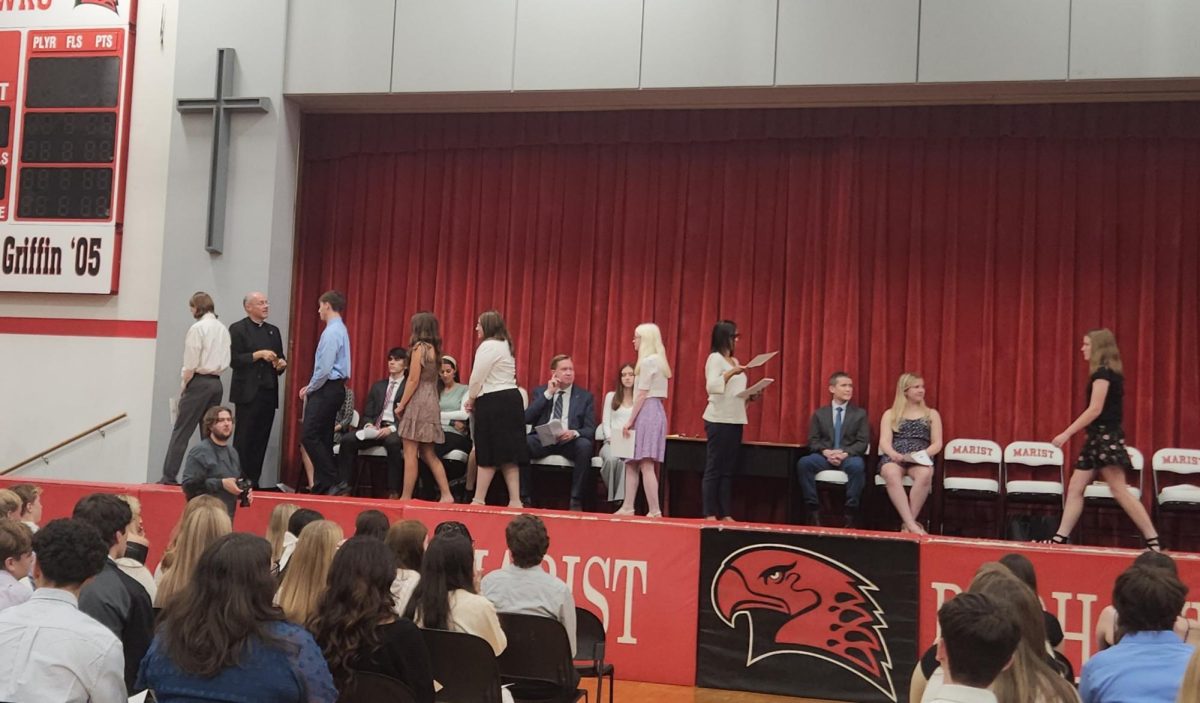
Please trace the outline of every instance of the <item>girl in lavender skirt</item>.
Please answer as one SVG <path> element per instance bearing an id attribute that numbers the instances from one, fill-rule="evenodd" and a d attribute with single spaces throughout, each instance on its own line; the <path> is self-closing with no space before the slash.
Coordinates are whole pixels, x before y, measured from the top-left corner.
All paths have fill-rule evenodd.
<path id="1" fill-rule="evenodd" d="M 657 471 L 665 456 L 667 421 L 663 403 L 668 394 L 668 382 L 671 372 L 659 327 L 652 323 L 643 323 L 636 328 L 633 344 L 639 356 L 636 368 L 635 397 L 630 419 L 622 429 L 624 435 L 634 432 L 634 455 L 628 459 L 625 466 L 625 489 L 623 507 L 617 511 L 617 515 L 633 515 L 640 480 L 644 488 L 648 506 L 648 517 L 661 517 Z"/>

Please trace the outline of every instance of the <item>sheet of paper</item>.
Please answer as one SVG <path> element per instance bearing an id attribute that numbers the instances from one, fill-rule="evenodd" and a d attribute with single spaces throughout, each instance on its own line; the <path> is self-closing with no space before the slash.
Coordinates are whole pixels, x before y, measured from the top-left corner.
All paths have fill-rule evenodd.
<path id="1" fill-rule="evenodd" d="M 561 420 L 553 419 L 548 423 L 536 427 L 535 431 L 542 446 L 551 446 L 557 444 L 559 435 L 562 434 L 565 428 Z"/>
<path id="2" fill-rule="evenodd" d="M 614 428 L 612 437 L 610 441 L 610 447 L 613 456 L 623 459 L 629 459 L 633 458 L 634 452 L 636 432 L 631 430 L 626 438 L 620 428 Z"/>
<path id="3" fill-rule="evenodd" d="M 128 700 L 129 703 L 146 703 L 148 699 L 148 695 L 149 691 L 147 690 L 129 697 Z"/>
<path id="4" fill-rule="evenodd" d="M 760 392 L 774 382 L 774 379 L 770 378 L 764 378 L 759 381 L 740 393 L 738 393 L 738 397 L 744 399 Z"/>
<path id="5" fill-rule="evenodd" d="M 379 432 L 378 428 L 372 426 L 368 426 L 356 432 L 356 437 L 361 441 L 374 439 L 378 436 Z"/>
<path id="6" fill-rule="evenodd" d="M 774 352 L 764 353 L 756 356 L 744 366 L 747 368 L 755 368 L 761 366 L 778 354 L 778 350 Z"/>
<path id="7" fill-rule="evenodd" d="M 934 462 L 925 450 L 920 450 L 910 454 L 909 456 L 913 462 L 921 465 L 930 467 L 934 466 Z"/>

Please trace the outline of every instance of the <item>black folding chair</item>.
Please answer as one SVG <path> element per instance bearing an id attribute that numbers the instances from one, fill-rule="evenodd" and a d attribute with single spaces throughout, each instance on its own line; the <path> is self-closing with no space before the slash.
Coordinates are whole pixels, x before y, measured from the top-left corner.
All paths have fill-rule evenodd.
<path id="1" fill-rule="evenodd" d="M 491 645 L 483 639 L 469 634 L 424 628 L 423 632 L 430 657 L 435 681 L 443 687 L 434 699 L 440 703 L 502 703 L 499 667 Z"/>
<path id="2" fill-rule="evenodd" d="M 592 611 L 576 606 L 576 632 L 577 652 L 575 662 L 576 672 L 582 677 L 597 677 L 597 703 L 602 700 L 603 680 L 604 676 L 609 676 L 609 703 L 613 703 L 613 694 L 615 667 L 605 661 L 606 643 L 606 634 L 602 621 Z"/>
<path id="3" fill-rule="evenodd" d="M 405 683 L 397 679 L 380 674 L 367 672 L 355 672 L 349 683 L 344 687 L 337 699 L 337 703 L 378 703 L 386 701 L 388 703 L 416 703 L 416 697 Z"/>
<path id="4" fill-rule="evenodd" d="M 497 659 L 502 680 L 511 685 L 509 689 L 517 703 L 574 703 L 581 698 L 588 700 L 587 691 L 578 688 L 579 676 L 575 669 L 566 630 L 560 622 L 552 618 L 525 614 L 499 613 L 499 620 L 507 638 L 507 647 Z"/>

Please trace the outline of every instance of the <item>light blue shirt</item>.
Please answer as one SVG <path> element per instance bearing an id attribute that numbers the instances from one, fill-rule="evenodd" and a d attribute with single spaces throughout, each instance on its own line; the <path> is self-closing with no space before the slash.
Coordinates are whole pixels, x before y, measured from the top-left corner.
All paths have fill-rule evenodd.
<path id="1" fill-rule="evenodd" d="M 1083 703 L 1175 703 L 1184 673 L 1194 650 L 1193 646 L 1183 643 L 1172 630 L 1128 633 L 1116 645 L 1093 656 L 1083 667 L 1079 690 Z"/>
<path id="2" fill-rule="evenodd" d="M 343 321 L 339 316 L 328 321 L 321 335 L 316 352 L 316 359 L 312 377 L 306 392 L 311 393 L 319 389 L 329 380 L 343 380 L 350 377 L 351 369 L 349 336 Z"/>

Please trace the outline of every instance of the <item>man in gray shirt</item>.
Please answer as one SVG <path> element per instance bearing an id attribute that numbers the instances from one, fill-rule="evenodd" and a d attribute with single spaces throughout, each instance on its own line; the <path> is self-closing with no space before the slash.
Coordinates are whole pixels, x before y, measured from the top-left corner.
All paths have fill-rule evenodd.
<path id="1" fill-rule="evenodd" d="M 549 537 L 543 521 L 535 515 L 523 514 L 513 519 L 506 528 L 506 540 L 512 559 L 511 563 L 486 575 L 481 582 L 482 594 L 494 604 L 498 612 L 535 615 L 553 618 L 561 622 L 566 630 L 573 656 L 576 649 L 576 623 L 575 606 L 570 587 L 541 568 L 541 563 L 548 549 Z"/>
<path id="2" fill-rule="evenodd" d="M 185 460 L 184 469 L 181 483 L 185 494 L 189 500 L 197 495 L 206 494 L 213 495 L 225 503 L 232 519 L 236 508 L 238 496 L 244 491 L 237 484 L 242 475 L 237 450 L 230 444 L 234 423 L 231 409 L 223 406 L 214 406 L 207 410 L 202 421 L 203 440 L 189 450 Z"/>

